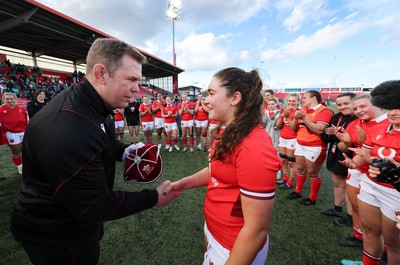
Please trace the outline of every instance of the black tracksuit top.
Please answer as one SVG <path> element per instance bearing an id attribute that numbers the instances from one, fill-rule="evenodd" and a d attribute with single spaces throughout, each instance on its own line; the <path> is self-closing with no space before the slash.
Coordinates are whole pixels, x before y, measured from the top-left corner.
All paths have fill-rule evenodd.
<path id="1" fill-rule="evenodd" d="M 159 197 L 156 190 L 145 190 L 138 192 L 113 191 L 116 161 L 121 161 L 123 152 L 126 146 L 116 140 L 115 135 L 112 111 L 107 109 L 101 97 L 89 82 L 85 78 L 83 82 L 66 89 L 52 100 L 38 113 L 31 120 L 25 133 L 22 152 L 23 160 L 23 173 L 21 189 L 17 195 L 11 219 L 11 230 L 15 240 L 37 244 L 60 245 L 75 243 L 98 234 L 100 239 L 102 235 L 102 226 L 104 221 L 120 218 L 155 206 Z"/>

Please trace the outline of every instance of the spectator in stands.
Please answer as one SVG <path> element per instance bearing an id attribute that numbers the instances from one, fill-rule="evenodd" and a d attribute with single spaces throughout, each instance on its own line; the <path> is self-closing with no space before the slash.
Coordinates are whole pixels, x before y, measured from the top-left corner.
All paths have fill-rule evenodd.
<path id="1" fill-rule="evenodd" d="M 327 146 L 322 140 L 320 135 L 323 133 L 328 126 L 333 113 L 330 109 L 326 107 L 320 93 L 314 90 L 311 90 L 304 93 L 302 101 L 303 109 L 295 111 L 295 120 L 293 129 L 297 129 L 297 142 L 295 148 L 295 153 L 297 168 L 296 185 L 296 189 L 288 195 L 288 199 L 300 198 L 304 184 L 308 175 L 310 179 L 310 192 L 309 196 L 298 200 L 299 203 L 303 205 L 315 205 L 322 183 L 322 181 L 319 173 L 322 165 L 325 160 Z"/>
<path id="2" fill-rule="evenodd" d="M 27 104 L 27 109 L 29 116 L 30 119 L 40 110 L 47 104 L 47 101 L 45 99 L 45 94 L 43 90 L 41 89 L 37 89 L 34 94 L 34 98 L 30 101 Z"/>
<path id="3" fill-rule="evenodd" d="M 124 143 L 124 128 L 125 130 L 124 114 L 125 108 L 117 108 L 112 112 L 114 112 L 114 116 L 115 128 L 116 139 L 120 141 L 122 143 Z"/>
<path id="4" fill-rule="evenodd" d="M 183 140 L 183 144 L 184 146 L 182 151 L 185 152 L 188 150 L 187 135 L 187 133 L 189 133 L 190 141 L 190 152 L 194 152 L 194 146 L 193 125 L 194 125 L 193 118 L 195 106 L 195 103 L 189 101 L 186 93 L 182 93 L 181 96 L 181 103 L 179 103 L 178 108 L 179 114 L 181 117 L 182 136 Z"/>
<path id="5" fill-rule="evenodd" d="M 116 140 L 113 121 L 111 114 L 113 109 L 126 107 L 134 92 L 139 92 L 138 83 L 142 77 L 142 64 L 147 59 L 131 46 L 116 39 L 96 39 L 91 46 L 86 60 L 87 76 L 84 81 L 65 90 L 36 115 L 28 127 L 23 145 L 24 163 L 23 183 L 17 197 L 11 219 L 11 230 L 14 238 L 21 243 L 33 264 L 98 264 L 100 248 L 99 242 L 103 235 L 103 222 L 118 219 L 156 206 L 165 206 L 180 193 L 163 194 L 168 185 L 168 181 L 161 184 L 157 189 L 145 190 L 139 192 L 113 191 L 116 159 L 120 161 L 129 153 L 143 145 L 124 145 Z"/>
<path id="6" fill-rule="evenodd" d="M 144 143 L 148 143 L 152 142 L 152 136 L 154 128 L 154 124 L 152 112 L 152 106 L 149 102 L 149 100 L 148 96 L 143 96 L 142 99 L 143 103 L 140 105 L 139 109 L 141 117 L 141 123 L 142 129 L 144 136 Z"/>
<path id="7" fill-rule="evenodd" d="M 321 211 L 322 214 L 330 216 L 342 217 L 342 208 L 346 200 L 346 180 L 348 173 L 348 168 L 337 162 L 343 160 L 344 160 L 343 153 L 338 147 L 340 141 L 336 136 L 337 130 L 346 129 L 351 122 L 357 118 L 353 113 L 353 101 L 356 97 L 356 94 L 348 92 L 347 93 L 343 93 L 337 96 L 336 100 L 336 104 L 339 112 L 333 115 L 328 128 L 326 128 L 325 132 L 322 136 L 323 141 L 328 144 L 327 160 L 326 165 L 327 169 L 331 172 L 331 176 L 334 187 L 334 203 L 333 208 L 331 208 Z M 347 207 L 348 213 L 345 219 L 351 222 L 351 204 L 348 202 Z M 351 156 L 353 152 L 350 152 L 346 155 Z"/>
<path id="8" fill-rule="evenodd" d="M 197 151 L 201 151 L 201 150 L 205 152 L 207 151 L 207 141 L 208 117 L 208 109 L 204 103 L 204 99 L 202 94 L 197 95 L 197 101 L 195 107 L 195 120 L 196 138 L 196 142 L 197 146 L 196 149 Z"/>
<path id="9" fill-rule="evenodd" d="M 237 68 L 228 68 L 220 71 L 214 76 L 208 88 L 209 95 L 205 101 L 208 108 L 210 118 L 221 122 L 214 132 L 217 138 L 210 150 L 210 166 L 194 174 L 176 181 L 168 187 L 167 191 L 179 191 L 207 186 L 204 208 L 205 218 L 204 232 L 206 241 L 206 251 L 203 264 L 250 264 L 259 265 L 264 264 L 267 256 L 269 243 L 268 234 L 270 226 L 274 201 L 276 175 L 281 163 L 264 128 L 260 124 L 262 120 L 261 106 L 262 102 L 261 90 L 262 82 L 256 70 L 246 72 Z"/>
<path id="10" fill-rule="evenodd" d="M 7 79 L 3 77 L 1 77 L 0 88 L 0 93 L 2 93 L 6 90 L 7 90 L 6 84 L 5 84 Z"/>
<path id="11" fill-rule="evenodd" d="M 19 174 L 22 174 L 22 166 L 23 168 L 22 155 L 21 151 L 22 149 L 22 143 L 24 135 L 29 119 L 27 111 L 22 107 L 17 104 L 17 98 L 15 94 L 9 92 L 5 92 L 2 97 L 2 101 L 6 103 L 0 107 L 0 120 L 1 128 L 5 134 L 12 154 L 12 162 L 16 165 Z"/>
<path id="12" fill-rule="evenodd" d="M 136 143 L 140 142 L 139 128 L 140 124 L 140 115 L 139 111 L 140 103 L 136 100 L 136 96 L 132 96 L 131 100 L 129 102 L 128 106 L 126 107 L 124 112 L 129 132 L 129 140 L 131 144 L 135 142 Z"/>

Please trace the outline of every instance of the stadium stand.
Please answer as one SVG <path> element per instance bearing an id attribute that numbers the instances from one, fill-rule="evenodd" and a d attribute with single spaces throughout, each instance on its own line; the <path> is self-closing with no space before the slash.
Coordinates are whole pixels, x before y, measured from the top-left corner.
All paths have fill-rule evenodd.
<path id="1" fill-rule="evenodd" d="M 18 50 L 27 55 L 34 61 L 31 65 L 36 66 L 38 61 L 41 57 L 61 59 L 71 62 L 71 66 L 81 66 L 85 64 L 86 55 L 93 41 L 98 38 L 114 38 L 114 37 L 74 19 L 33 0 L 26 0 L 24 1 L 2 1 L 0 8 L 0 46 Z M 143 75 L 149 83 L 156 79 L 160 87 L 173 88 L 173 77 L 175 77 L 184 70 L 142 50 L 138 49 L 146 56 L 148 63 L 143 66 Z M 42 67 L 42 80 L 34 80 L 37 81 L 51 81 L 54 79 L 53 75 L 57 76 L 56 82 L 61 80 L 64 81 L 70 77 L 72 73 L 60 72 L 56 72 L 50 69 L 44 69 L 42 65 L 38 65 Z M 2 76 L 7 76 L 8 72 L 14 70 L 11 64 L 1 68 Z M 145 94 L 154 97 L 152 92 L 144 87 L 140 94 Z M 6 50 L 2 49 L 0 56 L 0 61 L 5 61 L 6 54 L 1 54 Z M 16 74 L 10 77 L 19 79 L 18 75 Z M 18 64 L 18 61 L 14 60 L 13 63 Z M 33 70 L 36 67 L 27 67 Z"/>
<path id="2" fill-rule="evenodd" d="M 12 92 L 16 94 L 18 98 L 18 104 L 25 107 L 28 101 L 31 100 L 36 89 L 43 89 L 45 92 L 47 100 L 51 99 L 65 88 L 76 83 L 81 82 L 85 74 L 81 72 L 76 72 L 70 73 L 35 67 L 26 66 L 22 64 L 12 64 L 8 61 L 5 61 L 0 63 L 0 99 L 3 92 Z M 140 91 L 135 95 L 139 98 L 146 96 L 153 98 L 159 90 L 147 85 L 139 85 Z"/>

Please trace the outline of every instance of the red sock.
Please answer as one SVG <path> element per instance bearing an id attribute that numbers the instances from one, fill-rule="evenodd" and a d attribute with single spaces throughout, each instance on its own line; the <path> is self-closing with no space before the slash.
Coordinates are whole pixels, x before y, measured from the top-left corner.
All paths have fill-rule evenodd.
<path id="1" fill-rule="evenodd" d="M 282 179 L 286 182 L 290 181 L 289 180 L 288 176 L 287 175 L 286 173 L 285 175 L 283 175 Z"/>
<path id="2" fill-rule="evenodd" d="M 309 199 L 313 201 L 316 201 L 320 190 L 321 184 L 322 186 L 322 181 L 320 177 L 319 176 L 316 178 L 310 178 L 310 192 Z"/>
<path id="3" fill-rule="evenodd" d="M 288 179 L 287 181 L 287 185 L 288 184 L 292 187 L 294 185 L 294 181 L 290 179 Z"/>
<path id="4" fill-rule="evenodd" d="M 363 239 L 362 234 L 362 230 L 357 228 L 353 226 L 353 233 L 354 237 L 360 240 L 361 240 Z"/>
<path id="5" fill-rule="evenodd" d="M 306 175 L 302 175 L 298 173 L 297 172 L 296 179 L 296 187 L 295 192 L 297 193 L 301 193 L 302 191 L 302 189 L 307 178 L 307 176 Z"/>
<path id="6" fill-rule="evenodd" d="M 167 141 L 167 145 L 171 146 L 172 144 L 170 137 L 169 139 L 168 137 Z"/>
<path id="7" fill-rule="evenodd" d="M 184 147 L 187 147 L 187 138 L 185 137 L 184 136 L 183 141 Z"/>
<path id="8" fill-rule="evenodd" d="M 12 162 L 17 166 L 21 165 L 22 163 L 22 156 L 20 155 L 18 156 L 12 156 Z"/>
<path id="9" fill-rule="evenodd" d="M 190 147 L 193 147 L 194 145 L 194 137 L 190 137 Z"/>
<path id="10" fill-rule="evenodd" d="M 174 140 L 174 144 L 177 145 L 178 143 L 178 139 L 175 138 Z"/>
<path id="11" fill-rule="evenodd" d="M 364 251 L 362 261 L 364 265 L 379 265 L 380 263 L 380 257 L 376 257 L 371 255 Z"/>

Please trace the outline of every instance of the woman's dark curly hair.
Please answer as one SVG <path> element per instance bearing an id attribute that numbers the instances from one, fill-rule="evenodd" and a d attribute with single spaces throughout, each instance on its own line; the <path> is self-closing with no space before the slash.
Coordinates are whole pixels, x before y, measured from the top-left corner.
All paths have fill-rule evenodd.
<path id="1" fill-rule="evenodd" d="M 226 88 L 227 92 L 227 96 L 231 96 L 238 91 L 241 95 L 241 99 L 235 110 L 233 122 L 225 127 L 224 131 L 221 136 L 219 134 L 222 124 L 220 124 L 211 132 L 214 139 L 219 140 L 215 147 L 213 155 L 210 157 L 210 161 L 219 160 L 224 160 L 226 156 L 232 152 L 236 146 L 240 144 L 245 137 L 251 132 L 254 127 L 262 123 L 262 112 L 261 108 L 263 101 L 261 90 L 263 86 L 262 81 L 257 70 L 246 72 L 242 69 L 231 67 L 222 70 L 216 73 L 213 77 L 219 80 L 222 86 Z"/>

